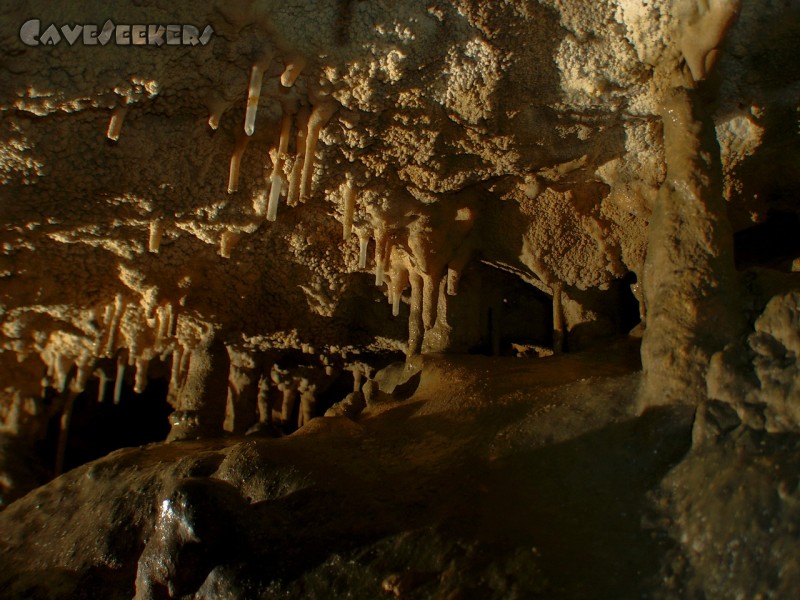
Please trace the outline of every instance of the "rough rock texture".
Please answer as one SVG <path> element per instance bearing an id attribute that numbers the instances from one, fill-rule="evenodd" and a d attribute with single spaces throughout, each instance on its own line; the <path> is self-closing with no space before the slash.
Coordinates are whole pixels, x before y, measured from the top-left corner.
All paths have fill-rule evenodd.
<path id="1" fill-rule="evenodd" d="M 348 536 L 341 519 L 326 529 L 318 515 L 338 503 L 358 515 L 414 479 L 389 459 L 397 447 L 412 448 L 419 420 L 394 418 L 406 438 L 382 440 L 374 463 L 353 463 L 375 477 L 365 499 L 326 479 L 305 491 L 290 473 L 328 468 L 314 463 L 328 446 L 363 435 L 349 420 L 410 398 L 431 373 L 434 352 L 518 356 L 527 369 L 543 356 L 594 348 L 595 356 L 623 352 L 607 340 L 630 331 L 641 337 L 642 374 L 605 395 L 682 434 L 650 443 L 678 449 L 695 410 L 691 453 L 662 481 L 679 452 L 636 470 L 636 494 L 653 491 L 675 546 L 655 552 L 663 563 L 664 595 L 781 597 L 797 576 L 783 565 L 794 550 L 793 483 L 759 470 L 764 464 L 786 469 L 800 428 L 798 402 L 800 119 L 800 7 L 795 0 L 540 0 L 527 2 L 478 0 L 252 0 L 165 3 L 143 0 L 111 8 L 104 2 L 36 2 L 0 8 L 0 496 L 4 505 L 50 477 L 115 448 L 166 439 L 187 444 L 123 453 L 56 480 L 3 513 L 25 516 L 19 528 L 42 541 L 38 568 L 13 559 L 5 577 L 17 596 L 32 592 L 39 570 L 55 573 L 38 593 L 65 597 L 90 581 L 94 589 L 149 596 L 246 597 L 256 592 L 303 595 L 300 586 L 371 585 L 381 569 L 400 569 L 382 581 L 386 593 L 447 597 L 461 587 L 480 596 L 591 595 L 592 568 L 575 582 L 511 543 L 496 562 L 480 558 L 494 547 L 479 532 L 442 529 L 442 522 L 477 517 L 459 504 L 439 521 L 403 520 L 432 499 L 421 493 L 395 505 L 375 530 L 360 523 L 347 550 L 279 561 L 278 574 L 248 574 L 250 558 L 221 556 L 231 540 L 207 514 L 229 504 L 232 527 L 285 538 L 297 523 L 281 521 L 300 502 L 309 517 L 306 550 Z M 46 27 L 70 24 L 190 24 L 214 29 L 206 44 L 186 45 L 24 45 L 19 28 L 32 17 Z M 449 499 L 476 478 L 436 440 L 419 441 L 433 486 Z M 511 377 L 489 359 L 474 361 L 484 387 L 452 412 L 488 406 L 507 375 L 523 397 L 532 381 Z M 586 487 L 611 485 L 564 459 L 555 440 L 578 431 L 562 422 L 545 445 L 569 478 L 588 477 Z M 546 521 L 559 485 L 551 483 L 543 504 L 513 496 L 517 521 Z M 750 466 L 740 480 L 767 499 L 718 510 L 736 479 L 736 461 Z M 96 494 L 106 503 L 92 542 L 78 538 Z M 734 566 L 746 544 L 755 548 L 735 579 L 713 571 L 716 560 Z M 492 471 L 475 422 L 466 456 Z M 645 581 L 650 563 L 627 588 L 601 588 L 613 596 L 660 587 Z M 539 460 L 514 462 L 496 489 L 528 470 L 541 474 Z M 77 481 L 108 468 L 126 475 L 82 490 Z M 603 468 L 617 465 L 611 440 L 574 451 L 609 453 Z M 273 445 L 287 452 L 277 475 L 264 456 Z M 380 565 L 360 582 L 347 561 Z M 68 497 L 76 516 L 54 517 L 54 506 Z M 276 561 L 249 540 L 239 551 Z M 448 370 L 455 388 L 477 374 Z M 599 399 L 588 418 L 611 423 Z M 515 443 L 536 455 L 539 444 L 521 434 Z M 460 473 L 452 487 L 438 481 L 452 466 Z M 579 546 L 575 538 L 553 554 L 562 558 Z M 396 565 L 415 556 L 420 564 L 406 573 Z M 224 462 L 252 449 L 245 466 Z M 423 537 L 437 547 L 430 556 L 418 550 Z M 46 517 L 29 509 L 49 497 Z M 557 380 L 560 395 L 581 384 Z M 600 537 L 615 549 L 632 541 Z M 374 563 L 381 551 L 399 559 Z M 772 532 L 781 547 L 768 553 Z"/>

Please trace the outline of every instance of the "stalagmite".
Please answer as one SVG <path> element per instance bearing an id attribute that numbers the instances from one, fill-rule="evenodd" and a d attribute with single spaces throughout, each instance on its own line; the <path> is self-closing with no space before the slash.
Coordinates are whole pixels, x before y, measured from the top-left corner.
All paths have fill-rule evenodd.
<path id="1" fill-rule="evenodd" d="M 252 66 L 249 84 L 246 113 L 244 129 L 247 136 L 252 136 L 255 130 L 255 121 L 261 92 L 263 75 L 263 69 L 258 63 Z"/>
<path id="2" fill-rule="evenodd" d="M 367 260 L 368 247 L 370 236 L 369 231 L 365 228 L 358 230 L 359 246 L 359 261 L 358 266 L 361 270 L 366 268 Z"/>
<path id="3" fill-rule="evenodd" d="M 279 198 L 283 184 L 282 170 L 284 158 L 288 149 L 289 138 L 291 130 L 292 118 L 291 114 L 286 114 L 283 118 L 281 128 L 279 143 L 270 180 L 271 188 L 267 213 L 267 220 L 272 222 L 276 221 Z"/>
<path id="4" fill-rule="evenodd" d="M 280 77 L 281 85 L 288 88 L 293 86 L 297 79 L 301 74 L 306 64 L 305 58 L 301 57 L 297 57 L 290 60 L 286 65 L 285 69 Z"/>
<path id="5" fill-rule="evenodd" d="M 121 130 L 125 116 L 128 110 L 128 105 L 121 105 L 114 108 L 111 115 L 107 132 L 107 138 L 115 142 L 119 140 Z"/>
<path id="6" fill-rule="evenodd" d="M 559 281 L 551 286 L 553 297 L 553 349 L 554 353 L 558 354 L 563 352 L 565 335 L 564 328 L 562 297 L 563 286 Z"/>
<path id="7" fill-rule="evenodd" d="M 144 392 L 148 382 L 148 374 L 149 360 L 145 358 L 137 358 L 135 365 L 136 371 L 135 376 L 134 393 L 140 394 Z"/>
<path id="8" fill-rule="evenodd" d="M 113 401 L 115 405 L 119 405 L 121 398 L 122 390 L 127 364 L 127 359 L 123 350 L 117 355 L 116 375 L 114 392 Z"/>
<path id="9" fill-rule="evenodd" d="M 158 254 L 165 227 L 164 223 L 161 219 L 158 219 L 151 221 L 150 226 L 149 240 L 148 249 L 150 253 Z"/>
<path id="10" fill-rule="evenodd" d="M 238 186 L 241 162 L 242 157 L 249 142 L 249 137 L 240 135 L 237 138 L 233 154 L 232 155 L 230 163 L 228 187 L 228 193 L 231 194 L 238 191 Z"/>
<path id="11" fill-rule="evenodd" d="M 287 205 L 292 207 L 297 205 L 300 199 L 302 175 L 305 161 L 307 131 L 309 119 L 309 109 L 303 106 L 299 111 L 296 117 L 295 124 L 297 132 L 296 141 L 296 158 L 290 175 L 289 188 L 287 200 Z"/>
<path id="12" fill-rule="evenodd" d="M 315 158 L 316 148 L 322 128 L 324 127 L 335 112 L 336 106 L 333 102 L 324 102 L 314 107 L 309 119 L 306 142 L 305 157 L 302 174 L 301 185 L 301 199 L 306 198 L 310 194 L 315 162 Z"/>
<path id="13" fill-rule="evenodd" d="M 356 195 L 356 191 L 352 182 L 348 180 L 344 192 L 344 204 L 343 227 L 343 238 L 346 242 L 350 237 L 352 233 L 353 219 L 355 207 Z"/>

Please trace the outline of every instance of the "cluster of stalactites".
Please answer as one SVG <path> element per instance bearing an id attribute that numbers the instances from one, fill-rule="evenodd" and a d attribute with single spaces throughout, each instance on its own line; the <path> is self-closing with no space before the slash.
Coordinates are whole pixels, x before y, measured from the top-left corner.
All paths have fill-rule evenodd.
<path id="1" fill-rule="evenodd" d="M 306 357 L 301 365 L 290 366 L 289 361 L 276 355 L 274 351 L 263 353 L 228 346 L 230 365 L 225 429 L 235 433 L 244 433 L 254 427 L 291 426 L 303 427 L 316 415 L 318 396 L 327 390 L 336 378 L 344 371 L 352 371 L 354 382 L 354 391 L 358 392 L 372 371 L 369 366 L 361 362 L 348 362 L 343 355 L 319 354 L 318 359 Z M 306 354 L 314 354 L 313 348 L 306 348 Z"/>
<path id="2" fill-rule="evenodd" d="M 61 393 L 68 391 L 76 394 L 84 391 L 88 381 L 95 376 L 99 381 L 98 401 L 104 402 L 106 398 L 107 384 L 114 380 L 113 401 L 119 404 L 127 371 L 133 370 L 134 391 L 141 394 L 147 386 L 150 361 L 156 359 L 167 360 L 172 357 L 170 390 L 173 396 L 186 372 L 190 350 L 182 344 L 178 336 L 179 318 L 174 306 L 170 302 L 144 307 L 138 302 L 129 302 L 120 294 L 113 301 L 96 311 L 97 333 L 92 339 L 86 339 L 81 343 L 66 344 L 55 335 L 42 348 L 40 355 L 46 367 L 46 374 L 42 381 L 43 392 L 50 387 Z M 96 365 L 103 359 L 112 359 L 116 362 L 114 374 L 108 373 L 105 367 Z"/>
<path id="3" fill-rule="evenodd" d="M 283 103 L 283 113 L 275 147 L 269 153 L 270 164 L 266 166 L 266 189 L 257 196 L 254 206 L 256 214 L 270 221 L 276 221 L 280 198 L 285 195 L 288 206 L 293 206 L 308 198 L 311 192 L 315 165 L 316 150 L 321 132 L 336 110 L 336 103 L 324 94 L 320 93 L 309 97 L 307 104 L 294 105 Z M 230 164 L 227 192 L 232 194 L 238 191 L 242 159 L 251 137 L 255 133 L 256 117 L 261 96 L 265 63 L 270 61 L 264 60 L 253 65 L 250 77 L 244 127 L 237 137 Z M 280 84 L 287 89 L 293 86 L 305 67 L 305 60 L 298 57 L 289 60 L 280 78 Z M 214 127 L 219 124 L 219 114 L 213 113 L 208 123 Z M 292 159 L 292 166 L 287 175 L 285 165 Z M 296 134 L 292 145 L 292 131 Z M 293 144 L 293 158 L 289 153 Z"/>
<path id="4" fill-rule="evenodd" d="M 384 287 L 394 316 L 399 316 L 405 292 L 410 289 L 408 304 L 410 305 L 408 355 L 420 352 L 424 334 L 436 325 L 441 295 L 456 296 L 460 277 L 472 254 L 472 246 L 469 236 L 475 221 L 475 208 L 466 203 L 455 209 L 448 202 L 419 208 L 400 219 L 392 219 L 376 207 L 364 207 L 358 212 L 364 216 L 356 222 L 358 188 L 349 176 L 342 192 L 343 210 L 342 214 L 343 236 L 346 243 L 352 236 L 354 231 L 359 241 L 359 269 L 367 269 L 369 242 L 374 239 L 374 271 L 376 287 Z"/>

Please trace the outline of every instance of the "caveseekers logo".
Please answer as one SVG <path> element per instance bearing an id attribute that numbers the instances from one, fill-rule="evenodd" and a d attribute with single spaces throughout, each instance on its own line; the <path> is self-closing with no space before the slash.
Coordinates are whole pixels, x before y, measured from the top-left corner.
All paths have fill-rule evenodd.
<path id="1" fill-rule="evenodd" d="M 208 24 L 201 32 L 197 26 L 172 24 L 166 25 L 151 24 L 143 25 L 118 25 L 109 19 L 100 27 L 95 24 L 57 26 L 53 23 L 44 28 L 40 19 L 30 19 L 21 26 L 19 34 L 22 42 L 29 46 L 55 46 L 63 43 L 71 46 L 78 43 L 88 46 L 104 46 L 110 43 L 120 46 L 186 46 L 207 45 L 211 40 L 215 30 Z"/>

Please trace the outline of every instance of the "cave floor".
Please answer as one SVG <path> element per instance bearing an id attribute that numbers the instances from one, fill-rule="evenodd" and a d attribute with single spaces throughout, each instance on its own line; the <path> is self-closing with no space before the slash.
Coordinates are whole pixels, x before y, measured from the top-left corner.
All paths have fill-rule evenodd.
<path id="1" fill-rule="evenodd" d="M 278 439 L 254 437 L 154 445 L 122 450 L 66 474 L 9 506 L 0 516 L 0 586 L 8 597 L 134 597 L 138 559 L 152 534 L 159 502 L 184 478 L 228 481 L 244 499 L 240 511 L 209 499 L 192 510 L 204 512 L 212 524 L 199 533 L 201 559 L 182 593 L 185 597 L 276 598 L 376 598 L 390 594 L 403 598 L 629 598 L 649 596 L 663 585 L 662 564 L 673 548 L 655 511 L 652 491 L 689 449 L 691 420 L 669 412 L 651 411 L 636 417 L 634 405 L 640 377 L 637 342 L 626 338 L 601 349 L 543 359 L 425 356 L 417 390 L 407 400 L 373 405 L 355 422 L 339 417 L 317 419 L 293 435 Z M 165 556 L 181 568 L 180 557 Z"/>

